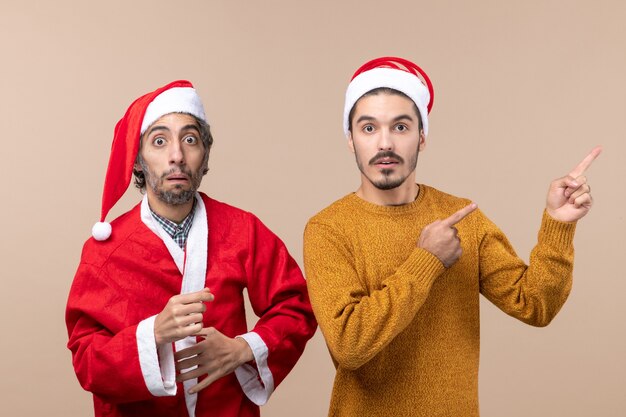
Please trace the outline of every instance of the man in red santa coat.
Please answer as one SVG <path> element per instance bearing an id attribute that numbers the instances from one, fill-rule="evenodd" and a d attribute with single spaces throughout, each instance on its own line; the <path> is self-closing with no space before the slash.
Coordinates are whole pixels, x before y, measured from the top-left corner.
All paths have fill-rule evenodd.
<path id="1" fill-rule="evenodd" d="M 103 193 L 101 219 L 92 230 L 93 237 L 86 242 L 68 299 L 66 320 L 75 371 L 83 388 L 93 393 L 95 416 L 259 416 L 259 409 L 296 363 L 316 327 L 301 271 L 281 241 L 252 214 L 217 201 L 197 191 L 203 176 L 207 173 L 209 152 L 213 141 L 201 101 L 190 82 L 176 81 L 136 99 L 116 126 Z M 136 185 L 146 192 L 141 203 L 109 224 L 104 221 L 109 211 L 127 189 L 134 172 Z M 242 292 L 245 288 L 259 320 L 251 332 L 247 329 Z"/>

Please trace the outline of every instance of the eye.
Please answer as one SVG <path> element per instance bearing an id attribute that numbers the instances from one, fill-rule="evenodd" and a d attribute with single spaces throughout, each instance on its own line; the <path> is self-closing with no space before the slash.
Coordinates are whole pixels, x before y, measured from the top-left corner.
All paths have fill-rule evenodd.
<path id="1" fill-rule="evenodd" d="M 363 126 L 362 130 L 367 133 L 373 133 L 374 131 L 374 126 L 369 124 L 364 126 Z"/>
<path id="2" fill-rule="evenodd" d="M 403 132 L 409 129 L 408 128 L 406 125 L 402 124 L 399 124 L 395 126 L 395 129 L 399 132 Z"/>
<path id="3" fill-rule="evenodd" d="M 165 143 L 165 139 L 162 137 L 157 137 L 153 139 L 153 143 L 154 145 L 159 147 L 164 145 Z"/>
<path id="4" fill-rule="evenodd" d="M 182 140 L 187 144 L 188 144 L 192 145 L 197 143 L 198 141 L 198 140 L 195 136 L 189 135 L 191 136 L 187 136 Z"/>

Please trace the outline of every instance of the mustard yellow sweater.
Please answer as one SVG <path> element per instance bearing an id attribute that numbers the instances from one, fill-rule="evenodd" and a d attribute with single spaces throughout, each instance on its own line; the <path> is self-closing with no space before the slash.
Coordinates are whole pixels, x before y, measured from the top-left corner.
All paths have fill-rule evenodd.
<path id="1" fill-rule="evenodd" d="M 433 221 L 447 217 L 470 202 L 421 184 L 417 200 L 404 206 L 377 206 L 350 194 L 334 203 L 309 220 L 304 235 L 304 262 L 311 302 L 336 368 L 336 374 L 329 412 L 329 416 L 384 416 L 465 417 L 478 416 L 479 310 L 479 292 L 505 312 L 533 326 L 545 326 L 554 318 L 569 294 L 572 281 L 574 224 L 558 222 L 544 213 L 536 247 L 532 250 L 529 267 L 519 259 L 504 235 L 484 214 L 476 210 L 457 225 L 464 255 L 447 270 L 435 256 L 415 246 L 422 228 Z"/>

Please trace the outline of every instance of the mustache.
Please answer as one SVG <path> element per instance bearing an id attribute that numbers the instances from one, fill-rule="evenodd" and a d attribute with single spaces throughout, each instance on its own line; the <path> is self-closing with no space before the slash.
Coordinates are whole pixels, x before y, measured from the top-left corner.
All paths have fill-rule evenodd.
<path id="1" fill-rule="evenodd" d="M 162 179 L 166 179 L 169 175 L 176 174 L 184 174 L 190 178 L 192 178 L 192 173 L 190 170 L 182 168 L 173 168 L 163 173 L 160 177 Z"/>
<path id="2" fill-rule="evenodd" d="M 382 151 L 378 153 L 371 159 L 370 158 L 369 165 L 373 165 L 379 160 L 385 158 L 392 158 L 396 160 L 400 163 L 404 162 L 403 158 L 397 154 L 391 151 Z"/>

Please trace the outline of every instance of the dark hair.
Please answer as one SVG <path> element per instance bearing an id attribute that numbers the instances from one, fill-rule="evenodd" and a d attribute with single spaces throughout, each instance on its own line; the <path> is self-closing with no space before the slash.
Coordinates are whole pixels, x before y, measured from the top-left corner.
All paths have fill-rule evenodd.
<path id="1" fill-rule="evenodd" d="M 193 117 L 198 125 L 200 136 L 205 152 L 203 161 L 203 165 L 205 166 L 203 174 L 208 173 L 208 162 L 209 152 L 213 142 L 213 138 L 210 130 L 210 126 L 203 120 L 200 119 L 193 115 L 189 115 Z M 141 190 L 145 190 L 146 182 L 144 172 L 136 169 L 135 165 L 143 165 L 143 159 L 140 150 L 137 155 L 133 169 L 134 179 L 134 183 L 137 188 Z M 140 144 L 139 148 L 141 151 L 141 145 L 143 142 L 144 137 L 148 129 L 146 130 L 140 139 Z"/>
<path id="2" fill-rule="evenodd" d="M 414 101 L 408 96 L 404 93 L 398 90 L 392 88 L 386 87 L 380 87 L 369 91 L 364 94 L 358 99 L 350 110 L 348 119 L 349 123 L 349 131 L 352 132 L 352 121 L 354 114 L 355 109 L 359 101 L 363 98 L 368 96 L 377 95 L 381 93 L 391 95 L 398 95 L 404 97 L 408 99 L 412 102 L 414 110 L 417 116 L 418 120 L 418 127 L 420 131 L 423 129 L 422 118 L 418 108 Z"/>

